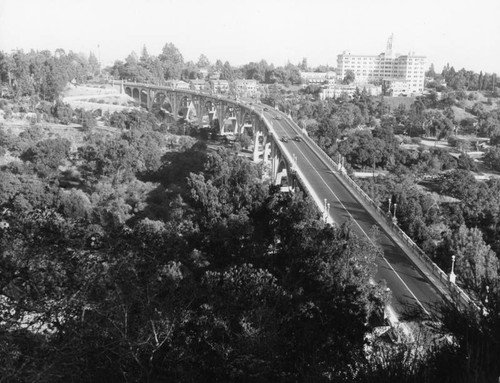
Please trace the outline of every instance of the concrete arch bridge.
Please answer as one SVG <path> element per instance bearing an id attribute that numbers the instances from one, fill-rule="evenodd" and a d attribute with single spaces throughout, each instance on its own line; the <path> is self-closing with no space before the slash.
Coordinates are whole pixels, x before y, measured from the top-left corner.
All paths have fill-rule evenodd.
<path id="1" fill-rule="evenodd" d="M 279 119 L 287 117 L 278 111 L 259 103 L 248 103 L 215 94 L 210 94 L 192 90 L 173 88 L 148 84 L 123 82 L 112 84 L 119 89 L 121 93 L 127 94 L 142 106 L 150 111 L 161 111 L 175 120 L 182 118 L 186 120 L 197 124 L 201 129 L 216 125 L 220 135 L 231 135 L 246 134 L 253 139 L 253 161 L 257 162 L 262 161 L 269 164 L 271 180 L 274 184 L 289 188 L 304 187 L 298 178 L 295 169 L 294 157 L 285 151 L 283 145 L 273 128 L 274 118 L 279 115 Z M 265 115 L 272 112 L 273 116 Z"/>

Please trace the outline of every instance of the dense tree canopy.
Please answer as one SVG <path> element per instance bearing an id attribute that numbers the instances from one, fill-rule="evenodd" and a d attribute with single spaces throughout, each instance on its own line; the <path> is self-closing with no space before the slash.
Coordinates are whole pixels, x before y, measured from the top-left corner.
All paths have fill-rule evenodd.
<path id="1" fill-rule="evenodd" d="M 37 52 L 33 51 L 26 53 L 21 50 L 17 50 L 10 54 L 0 52 L 0 77 L 1 81 L 7 83 L 12 89 L 12 95 L 18 98 L 24 96 L 32 96 L 37 95 L 44 100 L 56 100 L 58 96 L 62 91 L 69 81 L 84 81 L 96 75 L 99 69 L 99 64 L 95 59 L 93 53 L 88 57 L 70 52 L 66 54 L 63 50 L 59 50 L 53 55 L 48 51 Z"/>

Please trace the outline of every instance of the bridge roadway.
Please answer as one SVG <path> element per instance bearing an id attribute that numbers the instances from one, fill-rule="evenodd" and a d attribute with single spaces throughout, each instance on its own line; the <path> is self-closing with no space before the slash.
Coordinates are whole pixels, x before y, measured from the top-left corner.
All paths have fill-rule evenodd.
<path id="1" fill-rule="evenodd" d="M 415 266 L 395 240 L 384 231 L 362 205 L 344 185 L 336 174 L 329 169 L 308 144 L 303 141 L 299 142 L 290 139 L 297 135 L 301 135 L 287 118 L 282 117 L 279 121 L 274 118 L 279 112 L 269 109 L 263 112 L 267 120 L 272 126 L 279 139 L 283 137 L 288 137 L 289 141 L 282 144 L 291 156 L 295 155 L 297 159 L 297 166 L 299 173 L 314 190 L 320 201 L 327 199 L 330 204 L 330 216 L 336 223 L 340 224 L 351 218 L 355 221 L 354 229 L 359 236 L 369 238 L 370 229 L 375 225 L 379 227 L 379 244 L 383 251 L 384 256 L 377 259 L 378 271 L 376 275 L 376 281 L 385 280 L 392 293 L 392 300 L 391 305 L 397 313 L 402 313 L 411 308 L 419 308 L 428 313 L 434 311 L 438 303 L 442 302 L 442 297 Z"/>

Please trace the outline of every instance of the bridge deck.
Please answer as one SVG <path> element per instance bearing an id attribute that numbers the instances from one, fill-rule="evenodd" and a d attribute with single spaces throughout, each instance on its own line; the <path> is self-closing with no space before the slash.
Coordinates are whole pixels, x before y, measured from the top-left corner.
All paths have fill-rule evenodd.
<path id="1" fill-rule="evenodd" d="M 312 148 L 304 142 L 289 140 L 284 146 L 291 156 L 295 155 L 297 159 L 297 167 L 300 174 L 315 191 L 317 198 L 321 201 L 327 199 L 330 204 L 330 216 L 336 223 L 341 224 L 350 218 L 355 221 L 354 228 L 359 236 L 369 238 L 369 234 L 372 227 L 378 224 L 372 216 L 344 185 L 336 174 L 329 169 L 318 157 Z M 396 241 L 383 230 L 379 230 L 379 244 L 385 255 L 377 260 L 378 271 L 376 276 L 377 280 L 385 280 L 393 295 L 392 304 L 396 311 L 401 313 L 408 308 L 420 308 L 428 312 L 432 311 L 438 303 L 442 303 L 442 297 L 415 266 Z M 265 112 L 267 118 L 272 124 L 274 130 L 278 137 L 286 136 L 290 138 L 296 136 L 298 132 L 286 119 L 276 120 L 272 117 L 275 112 Z"/>

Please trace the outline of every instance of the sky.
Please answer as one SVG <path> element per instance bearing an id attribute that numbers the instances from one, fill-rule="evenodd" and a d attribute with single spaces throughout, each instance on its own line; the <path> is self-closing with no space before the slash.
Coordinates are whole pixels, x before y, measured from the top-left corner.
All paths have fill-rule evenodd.
<path id="1" fill-rule="evenodd" d="M 397 53 L 406 54 L 411 51 L 427 57 L 428 64 L 433 63 L 438 72 L 447 62 L 458 70 L 463 67 L 469 70 L 500 73 L 500 0 L 252 0 L 5 0 L 0 0 L 0 51 L 9 52 L 16 49 L 54 51 L 59 48 L 89 54 L 92 50 L 104 66 L 110 65 L 116 60 L 123 60 L 133 51 L 140 55 L 144 44 L 151 55 L 159 55 L 165 43 L 173 43 L 181 52 L 185 61 L 196 61 L 204 53 L 212 63 L 218 59 L 236 66 L 263 59 L 278 66 L 289 63 L 297 64 L 307 57 L 309 66 L 327 65 L 336 66 L 336 56 L 346 49 L 353 54 L 378 54 L 384 51 L 388 36 L 394 34 L 393 50 Z"/>

